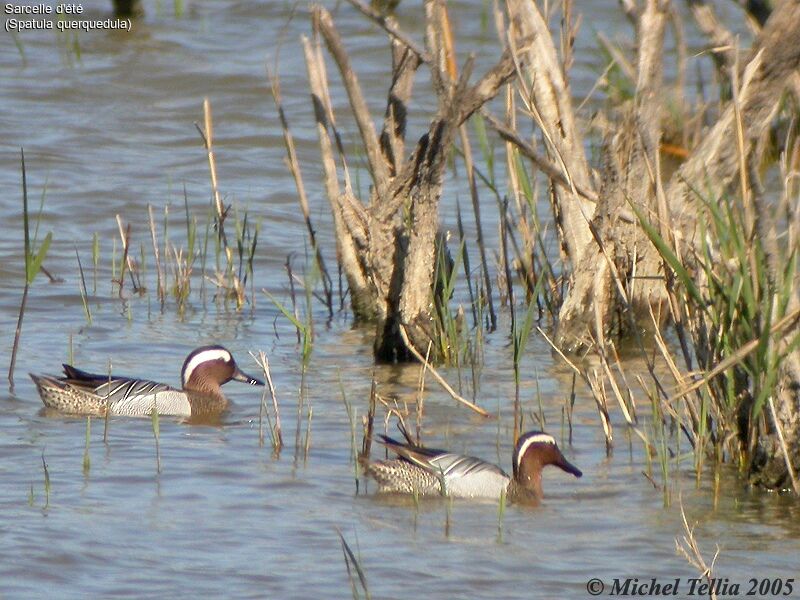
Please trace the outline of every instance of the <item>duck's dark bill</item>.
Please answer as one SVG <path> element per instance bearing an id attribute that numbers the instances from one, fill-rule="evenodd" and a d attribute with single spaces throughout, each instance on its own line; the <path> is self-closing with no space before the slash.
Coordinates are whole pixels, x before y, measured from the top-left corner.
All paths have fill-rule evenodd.
<path id="1" fill-rule="evenodd" d="M 561 456 L 560 460 L 554 464 L 559 467 L 563 470 L 574 475 L 579 478 L 582 477 L 582 473 L 580 469 L 579 469 L 573 465 L 562 456 Z"/>
<path id="2" fill-rule="evenodd" d="M 266 384 L 264 382 L 256 378 L 246 374 L 241 371 L 242 370 L 237 369 L 233 375 L 231 379 L 252 385 L 258 385 L 263 386 Z"/>

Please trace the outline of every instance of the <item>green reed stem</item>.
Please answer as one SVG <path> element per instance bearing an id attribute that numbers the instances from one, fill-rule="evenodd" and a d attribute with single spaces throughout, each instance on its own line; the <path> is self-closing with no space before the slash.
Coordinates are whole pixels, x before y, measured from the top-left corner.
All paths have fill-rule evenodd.
<path id="1" fill-rule="evenodd" d="M 371 595 L 367 583 L 366 577 L 358 559 L 346 541 L 341 531 L 337 528 L 336 530 L 341 542 L 344 558 L 348 576 L 351 586 L 351 590 L 354 600 L 360 599 L 359 587 L 363 592 L 366 600 L 371 600 Z"/>
<path id="2" fill-rule="evenodd" d="M 51 489 L 51 483 L 49 471 L 44 455 L 44 452 L 42 452 L 41 459 L 43 468 L 44 478 L 45 499 L 45 503 L 44 507 L 45 511 L 49 506 L 50 495 Z"/>
<path id="3" fill-rule="evenodd" d="M 500 496 L 498 510 L 498 526 L 497 543 L 503 543 L 503 525 L 507 502 L 507 497 L 506 490 L 502 489 Z"/>
<path id="4" fill-rule="evenodd" d="M 85 438 L 85 450 L 83 458 L 83 465 L 82 463 L 84 477 L 89 474 L 91 463 L 89 450 L 90 448 L 91 420 L 91 416 L 87 416 Z"/>
<path id="5" fill-rule="evenodd" d="M 34 252 L 40 219 L 44 201 L 44 191 L 43 193 L 39 212 L 36 223 L 36 233 L 32 242 L 30 238 L 28 205 L 27 182 L 24 154 L 25 150 L 21 149 L 21 159 L 23 203 L 24 252 L 25 256 L 24 262 L 26 275 L 17 323 L 8 374 L 8 379 L 12 390 L 14 385 L 14 372 L 25 310 L 30 286 L 41 267 L 52 240 L 52 233 L 49 231 L 38 250 Z"/>
<path id="6" fill-rule="evenodd" d="M 104 417 L 104 422 L 103 441 L 107 446 L 108 440 L 109 423 L 111 414 L 110 407 L 107 401 Z M 112 377 L 112 364 L 110 359 L 107 364 L 107 370 L 108 382 L 109 390 L 111 385 Z"/>
<path id="7" fill-rule="evenodd" d="M 96 295 L 97 291 L 97 277 L 98 267 L 100 255 L 100 246 L 99 237 L 96 231 L 93 236 L 92 250 L 93 272 L 93 295 Z"/>
<path id="8" fill-rule="evenodd" d="M 92 318 L 88 300 L 88 294 L 86 286 L 85 276 L 77 246 L 75 246 L 75 253 L 79 268 L 80 280 L 80 288 L 81 297 L 86 318 L 89 325 L 92 325 Z"/>
<path id="9" fill-rule="evenodd" d="M 341 376 L 341 371 L 337 369 L 337 378 L 343 403 L 345 407 L 350 427 L 350 459 L 354 465 L 354 477 L 356 489 L 356 493 L 358 493 L 359 483 L 359 466 L 357 458 L 356 439 L 356 412 L 352 407 L 348 400 Z"/>
<path id="10" fill-rule="evenodd" d="M 154 405 L 151 412 L 151 420 L 155 443 L 157 467 L 157 473 L 161 474 L 160 446 L 159 442 L 160 434 L 160 420 L 156 404 L 154 398 Z"/>

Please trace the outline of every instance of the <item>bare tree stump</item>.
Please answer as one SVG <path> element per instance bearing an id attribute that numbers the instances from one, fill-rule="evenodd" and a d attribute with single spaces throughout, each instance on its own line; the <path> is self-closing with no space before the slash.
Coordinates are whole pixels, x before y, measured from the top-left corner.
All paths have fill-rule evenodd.
<path id="1" fill-rule="evenodd" d="M 472 70 L 468 63 L 458 82 L 451 81 L 440 65 L 445 64 L 444 29 L 447 25 L 443 1 L 430 0 L 425 3 L 428 35 L 425 52 L 398 33 L 392 20 L 374 15 L 392 33 L 393 82 L 389 91 L 382 132 L 379 137 L 345 49 L 329 13 L 319 5 L 313 8 L 315 43 L 305 41 L 305 50 L 320 139 L 327 194 L 334 218 L 339 259 L 350 287 L 355 318 L 376 323 L 374 350 L 376 358 L 383 361 L 413 360 L 409 344 L 424 356 L 434 334 L 433 286 L 438 228 L 438 204 L 442 191 L 445 161 L 458 127 L 486 102 L 514 75 L 513 63 L 508 53 L 474 85 L 467 84 Z M 339 70 L 361 138 L 373 184 L 368 204 L 357 199 L 352 190 L 345 152 L 341 144 L 327 91 L 328 85 L 318 39 L 323 39 Z M 415 71 L 424 61 L 430 65 L 439 107 L 426 134 L 417 143 L 408 159 L 403 158 L 407 108 Z M 343 173 L 344 191 L 341 187 L 334 154 L 335 146 Z M 359 4 L 360 11 L 369 11 Z"/>

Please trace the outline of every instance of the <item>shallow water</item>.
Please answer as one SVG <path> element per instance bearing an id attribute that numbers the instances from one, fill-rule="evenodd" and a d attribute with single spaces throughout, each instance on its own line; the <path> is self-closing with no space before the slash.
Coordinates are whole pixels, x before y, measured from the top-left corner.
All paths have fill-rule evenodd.
<path id="1" fill-rule="evenodd" d="M 585 472 L 580 481 L 560 472 L 545 472 L 546 501 L 537 508 L 508 507 L 500 521 L 496 504 L 433 500 L 419 503 L 373 496 L 373 485 L 354 482 L 350 426 L 343 395 L 352 408 L 359 433 L 374 373 L 382 396 L 413 403 L 419 372 L 418 366 L 373 366 L 369 332 L 352 327 L 346 311 L 326 323 L 323 309 L 315 307 L 315 347 L 304 379 L 295 330 L 264 295 L 239 313 L 214 304 L 210 285 L 204 303 L 195 289 L 190 308 L 182 320 L 171 302 L 162 312 L 152 293 L 154 282 L 146 208 L 151 203 L 160 221 L 170 204 L 170 240 L 184 244 L 183 193 L 202 227 L 209 202 L 208 164 L 194 123 L 202 121 L 202 98 L 212 102 L 220 188 L 226 200 L 261 221 L 254 285 L 290 302 L 284 263 L 291 252 L 296 271 L 303 271 L 306 238 L 266 77 L 266 65 L 278 65 L 284 102 L 296 140 L 319 237 L 330 265 L 334 259 L 330 220 L 319 181 L 318 160 L 299 35 L 309 33 L 307 8 L 286 2 L 249 3 L 220 0 L 188 4 L 180 17 L 166 4 L 145 3 L 147 14 L 133 32 L 81 32 L 77 44 L 52 32 L 28 32 L 0 37 L 0 209 L 0 347 L 7 366 L 22 289 L 20 147 L 25 147 L 30 203 L 36 208 L 46 187 L 41 233 L 52 230 L 55 238 L 45 267 L 63 281 L 51 284 L 41 274 L 31 288 L 13 390 L 0 389 L 0 507 L 0 594 L 4 597 L 350 597 L 338 529 L 359 556 L 373 598 L 586 597 L 587 580 L 631 577 L 666 582 L 680 578 L 683 594 L 697 571 L 675 552 L 675 539 L 684 536 L 679 497 L 708 563 L 719 545 L 716 574 L 747 591 L 749 578 L 796 576 L 800 543 L 800 508 L 788 498 L 744 490 L 731 472 L 703 476 L 698 486 L 689 467 L 670 479 L 672 505 L 641 474 L 650 469 L 639 442 L 626 440 L 620 415 L 612 410 L 617 438 L 614 453 L 607 457 L 593 399 L 578 387 L 572 446 L 564 438 L 561 415 L 572 377 L 536 334 L 525 351 L 522 390 L 527 424 L 540 409 L 569 459 Z M 91 421 L 88 470 L 84 468 L 87 421 L 45 413 L 26 372 L 54 372 L 70 355 L 79 366 L 104 373 L 108 369 L 177 384 L 183 357 L 194 347 L 211 342 L 228 345 L 247 372 L 258 372 L 247 351 L 267 351 L 282 413 L 286 446 L 278 458 L 259 444 L 259 393 L 233 382 L 225 390 L 235 404 L 219 426 L 191 426 L 161 418 L 158 473 L 152 424 L 146 419 L 110 419 L 104 443 L 104 421 Z M 509 470 L 513 388 L 507 313 L 502 312 L 499 332 L 489 335 L 475 397 L 500 419 L 484 420 L 459 407 L 429 379 L 426 386 L 424 441 L 489 459 Z M 344 4 L 334 13 L 376 115 L 386 86 L 384 38 Z M 137 257 L 141 243 L 147 255 L 149 296 L 118 299 L 110 281 L 118 212 L 131 226 Z M 614 8 L 595 2 L 578 44 L 573 90 L 582 98 L 602 70 L 600 54 L 580 52 L 593 44 L 592 31 L 630 37 L 625 21 Z M 482 25 L 482 2 L 453 2 L 459 51 L 477 48 L 479 65 L 488 66 L 496 53 L 490 25 Z M 468 207 L 468 193 L 455 179 L 441 205 L 445 227 L 455 229 L 456 200 Z M 424 128 L 431 104 L 422 79 L 416 90 L 411 140 Z M 80 295 L 76 248 L 87 272 L 92 323 L 87 323 Z M 400 23 L 420 39 L 417 4 L 403 2 Z M 442 371 L 471 397 L 470 372 Z M 98 233 L 102 257 L 96 279 L 91 264 L 91 239 Z M 491 239 L 497 210 L 487 194 L 484 214 Z M 85 2 L 87 14 L 105 17 L 105 2 Z M 343 111 L 339 112 L 349 143 L 357 139 Z M 312 408 L 308 454 L 303 453 Z M 298 427 L 297 411 L 302 386 L 303 406 Z M 43 460 L 51 481 L 45 490 Z"/>

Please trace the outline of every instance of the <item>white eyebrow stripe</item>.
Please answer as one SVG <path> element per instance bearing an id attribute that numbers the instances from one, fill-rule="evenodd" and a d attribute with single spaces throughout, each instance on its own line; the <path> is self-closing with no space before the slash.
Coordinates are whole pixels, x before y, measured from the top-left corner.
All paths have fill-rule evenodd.
<path id="1" fill-rule="evenodd" d="M 194 370 L 203 363 L 221 359 L 225 362 L 230 362 L 232 359 L 231 355 L 227 350 L 221 349 L 213 349 L 203 351 L 194 356 L 186 365 L 183 373 L 182 382 L 184 384 L 190 380 Z"/>
<path id="2" fill-rule="evenodd" d="M 535 443 L 544 443 L 556 445 L 555 439 L 549 434 L 540 433 L 529 437 L 521 446 L 515 460 L 518 467 L 522 458 L 530 446 Z"/>

